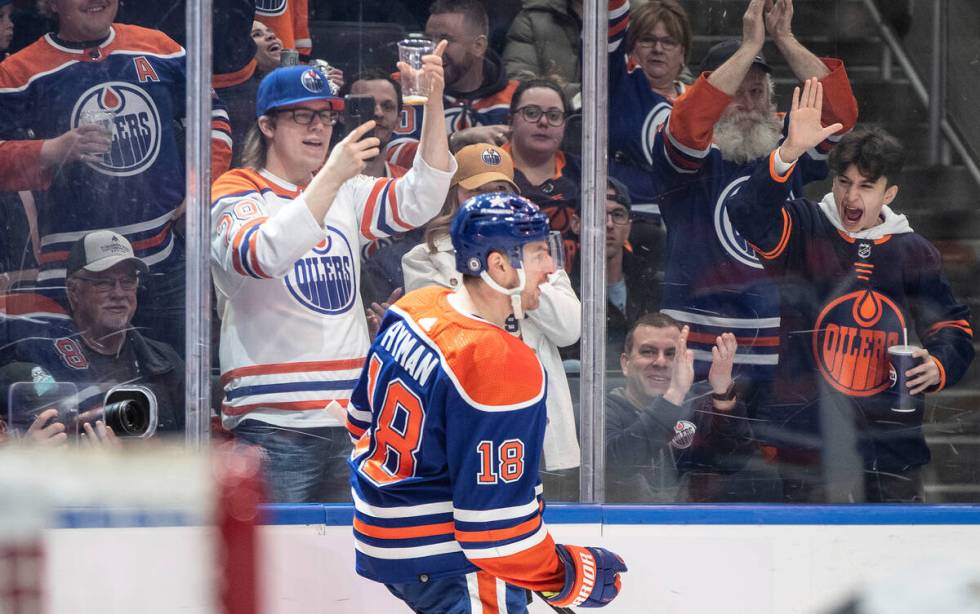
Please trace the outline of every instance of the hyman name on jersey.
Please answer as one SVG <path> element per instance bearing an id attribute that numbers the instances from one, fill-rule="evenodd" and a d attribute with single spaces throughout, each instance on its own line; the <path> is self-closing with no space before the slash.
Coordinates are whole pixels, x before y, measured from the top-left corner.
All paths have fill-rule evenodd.
<path id="1" fill-rule="evenodd" d="M 415 336 L 403 321 L 398 321 L 387 329 L 383 334 L 381 344 L 402 367 L 406 371 L 423 387 L 426 383 L 439 361 L 438 356 Z"/>

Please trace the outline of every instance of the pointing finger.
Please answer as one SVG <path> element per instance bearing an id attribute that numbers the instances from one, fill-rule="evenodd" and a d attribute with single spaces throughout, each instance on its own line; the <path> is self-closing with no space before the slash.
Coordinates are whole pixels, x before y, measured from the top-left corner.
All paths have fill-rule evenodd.
<path id="1" fill-rule="evenodd" d="M 448 45 L 448 41 L 443 38 L 437 45 L 433 53 L 441 58 L 443 55 L 445 50 Z"/>

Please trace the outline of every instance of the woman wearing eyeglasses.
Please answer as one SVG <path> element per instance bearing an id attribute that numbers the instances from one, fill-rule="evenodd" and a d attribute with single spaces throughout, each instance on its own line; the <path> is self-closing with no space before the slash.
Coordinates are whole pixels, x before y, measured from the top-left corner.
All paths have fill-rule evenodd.
<path id="1" fill-rule="evenodd" d="M 609 174 L 621 180 L 629 188 L 634 213 L 658 213 L 659 187 L 653 174 L 651 153 L 658 126 L 667 119 L 673 100 L 684 92 L 683 73 L 692 38 L 691 26 L 686 12 L 676 0 L 651 0 L 629 14 L 629 0 L 609 0 L 609 116 L 608 131 L 610 160 Z"/>
<path id="2" fill-rule="evenodd" d="M 577 249 L 577 237 L 571 232 L 570 219 L 580 199 L 580 167 L 578 159 L 561 150 L 565 132 L 568 101 L 560 85 L 551 79 L 534 79 L 521 82 L 511 99 L 510 114 L 511 138 L 503 148 L 510 153 L 514 163 L 514 179 L 522 194 L 540 206 L 550 219 L 552 230 L 561 232 L 565 243 L 566 269 L 569 269 Z"/>
<path id="3" fill-rule="evenodd" d="M 361 174 L 367 160 L 379 155 L 379 139 L 365 136 L 376 122 L 365 122 L 331 148 L 331 133 L 344 103 L 319 69 L 307 66 L 279 67 L 262 80 L 257 97 L 256 122 L 245 148 L 245 167 L 222 175 L 213 185 L 211 262 L 221 324 L 220 361 L 224 391 L 222 422 L 239 440 L 263 448 L 267 486 L 273 502 L 349 501 L 346 461 L 350 448 L 344 413 L 369 348 L 368 330 L 360 295 L 360 248 L 368 242 L 424 224 L 439 211 L 456 167 L 449 153 L 443 105 L 442 41 L 433 55 L 423 57 L 423 71 L 429 75 L 432 92 L 425 106 L 422 135 L 412 169 L 399 179 L 367 177 Z"/>

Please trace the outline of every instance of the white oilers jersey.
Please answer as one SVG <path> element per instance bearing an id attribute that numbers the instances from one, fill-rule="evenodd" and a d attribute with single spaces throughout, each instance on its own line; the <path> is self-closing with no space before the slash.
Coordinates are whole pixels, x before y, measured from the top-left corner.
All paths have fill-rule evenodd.
<path id="1" fill-rule="evenodd" d="M 225 427 L 232 428 L 246 418 L 292 427 L 342 426 L 323 409 L 335 402 L 345 409 L 362 366 L 370 342 L 358 285 L 360 274 L 359 250 L 365 243 L 424 224 L 440 210 L 455 167 L 446 173 L 431 168 L 418 156 L 412 170 L 400 179 L 358 176 L 344 183 L 322 223 L 310 214 L 300 188 L 264 170 L 235 169 L 220 177 L 213 185 L 211 262 L 221 321 L 220 362 L 224 392 L 222 414 Z"/>

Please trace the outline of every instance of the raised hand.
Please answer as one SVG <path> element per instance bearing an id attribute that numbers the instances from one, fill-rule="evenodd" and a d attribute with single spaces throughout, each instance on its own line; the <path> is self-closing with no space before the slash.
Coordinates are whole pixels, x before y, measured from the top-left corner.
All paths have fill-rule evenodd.
<path id="1" fill-rule="evenodd" d="M 381 303 L 373 302 L 366 311 L 366 315 L 369 332 L 369 336 L 372 340 L 376 335 L 378 331 L 382 320 L 387 309 L 401 297 L 404 293 L 403 289 L 400 287 L 394 290 L 385 302 Z"/>
<path id="2" fill-rule="evenodd" d="M 737 349 L 737 342 L 735 337 L 732 333 L 726 332 L 716 338 L 716 343 L 712 350 L 712 362 L 708 376 L 708 380 L 714 392 L 720 394 L 727 392 L 733 382 L 732 376 L 733 364 Z"/>
<path id="3" fill-rule="evenodd" d="M 794 162 L 807 151 L 842 129 L 843 125 L 839 122 L 823 128 L 821 121 L 823 92 L 821 82 L 814 77 L 804 82 L 802 94 L 799 87 L 794 88 L 788 133 L 787 138 L 779 149 L 780 158 L 785 162 L 790 163 Z"/>
<path id="4" fill-rule="evenodd" d="M 429 84 L 429 95 L 427 105 L 437 101 L 440 106 L 442 105 L 445 82 L 442 56 L 448 44 L 447 40 L 442 40 L 437 45 L 432 54 L 422 56 L 421 61 L 422 65 L 420 70 L 425 76 Z M 414 74 L 415 69 L 405 62 L 398 62 L 397 67 L 403 75 Z"/>
<path id="5" fill-rule="evenodd" d="M 792 29 L 793 7 L 792 0 L 775 0 L 771 9 L 766 13 L 765 20 L 766 30 L 776 43 L 782 40 L 793 37 Z"/>
<path id="6" fill-rule="evenodd" d="M 693 352 L 687 348 L 687 341 L 689 333 L 689 327 L 685 325 L 682 329 L 675 346 L 675 353 L 670 384 L 667 391 L 664 395 L 664 399 L 676 405 L 682 404 L 694 381 L 694 359 Z"/>
<path id="7" fill-rule="evenodd" d="M 380 141 L 377 137 L 361 138 L 376 126 L 375 120 L 369 120 L 356 128 L 342 140 L 333 147 L 327 161 L 317 174 L 333 181 L 338 185 L 362 172 L 366 165 L 366 161 L 380 155 Z"/>
<path id="8" fill-rule="evenodd" d="M 754 54 L 761 50 L 765 41 L 766 27 L 766 23 L 765 12 L 769 12 L 772 7 L 772 0 L 750 0 L 749 4 L 743 16 L 743 28 L 742 45 L 751 48 Z"/>

